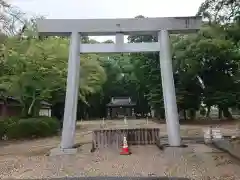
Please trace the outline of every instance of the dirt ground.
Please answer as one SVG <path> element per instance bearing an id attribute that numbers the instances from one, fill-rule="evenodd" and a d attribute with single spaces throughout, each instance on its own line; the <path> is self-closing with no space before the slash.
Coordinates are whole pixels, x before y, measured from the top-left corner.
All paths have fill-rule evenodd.
<path id="1" fill-rule="evenodd" d="M 82 143 L 76 155 L 55 156 L 55 157 L 46 156 L 51 149 L 59 146 L 60 138 L 56 137 L 37 140 L 13 142 L 0 142 L 0 178 L 43 178 L 73 176 L 131 176 L 164 176 L 187 177 L 194 179 L 209 180 L 209 179 L 218 180 L 240 180 L 240 163 L 221 151 L 202 144 L 189 143 L 187 148 L 168 148 L 162 152 L 155 146 L 131 146 L 132 156 L 120 156 L 116 150 L 107 149 L 91 153 L 91 131 L 100 128 L 101 121 L 85 121 L 77 123 L 76 135 L 76 143 Z M 202 136 L 204 128 L 209 127 L 206 125 L 181 125 L 181 136 Z M 128 127 L 159 127 L 161 132 L 161 136 L 166 135 L 166 124 L 157 124 L 151 121 L 147 123 L 146 120 L 128 120 Z M 236 128 L 235 124 L 224 124 L 219 127 L 225 135 L 234 135 Z M 107 128 L 116 128 L 125 127 L 123 121 L 105 121 Z"/>

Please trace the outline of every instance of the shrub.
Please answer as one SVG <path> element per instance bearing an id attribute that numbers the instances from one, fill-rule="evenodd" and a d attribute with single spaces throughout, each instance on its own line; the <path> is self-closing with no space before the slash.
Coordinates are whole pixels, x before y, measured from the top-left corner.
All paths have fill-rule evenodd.
<path id="1" fill-rule="evenodd" d="M 58 133 L 58 132 L 61 127 L 59 126 L 61 126 L 59 120 L 55 118 L 51 118 L 47 117 L 42 120 L 48 124 L 50 128 L 50 132 L 51 134 L 55 134 Z"/>
<path id="2" fill-rule="evenodd" d="M 6 127 L 6 133 L 5 133 L 8 139 L 17 139 L 21 138 L 20 135 L 21 131 L 20 131 L 18 123 L 11 123 L 13 124 L 8 124 Z"/>
<path id="3" fill-rule="evenodd" d="M 18 122 L 19 118 L 20 117 L 6 117 L 8 118 L 4 118 L 0 119 L 0 139 L 2 139 L 2 138 L 6 133 L 8 129 L 9 126 L 12 126 L 12 124 L 16 124 Z"/>
<path id="4" fill-rule="evenodd" d="M 4 120 L 0 120 L 0 137 L 1 139 L 4 135 L 6 131 L 6 126 Z"/>
<path id="5" fill-rule="evenodd" d="M 4 124 L 5 124 L 5 133 L 2 134 L 5 134 L 10 139 L 16 139 L 35 138 L 52 136 L 57 134 L 60 126 L 59 122 L 56 119 L 48 117 L 36 117 L 32 118 L 22 119 L 17 120 L 13 119 L 9 120 L 6 120 Z"/>

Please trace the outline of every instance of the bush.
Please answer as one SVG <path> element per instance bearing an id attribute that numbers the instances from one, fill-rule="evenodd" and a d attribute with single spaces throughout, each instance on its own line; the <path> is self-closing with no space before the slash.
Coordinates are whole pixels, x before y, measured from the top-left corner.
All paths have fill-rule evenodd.
<path id="1" fill-rule="evenodd" d="M 13 124 L 9 124 L 6 126 L 6 130 L 5 135 L 6 135 L 8 139 L 20 139 L 21 137 L 20 135 L 21 133 L 18 123 L 11 123 Z"/>
<path id="2" fill-rule="evenodd" d="M 19 119 L 18 117 L 8 117 L 6 118 L 0 119 L 0 139 L 2 139 L 2 138 L 6 133 L 8 129 L 8 127 L 12 125 L 13 124 L 17 123 Z"/>
<path id="3" fill-rule="evenodd" d="M 4 122 L 4 120 L 0 120 L 0 137 L 1 139 L 4 135 L 6 131 L 6 126 Z"/>
<path id="4" fill-rule="evenodd" d="M 51 133 L 53 133 L 53 134 L 57 133 L 60 128 L 60 124 L 59 120 L 55 118 L 45 117 L 41 117 L 42 121 L 47 123 L 49 125 Z"/>
<path id="5" fill-rule="evenodd" d="M 2 134 L 0 134 L 2 136 L 5 134 L 10 139 L 20 139 L 46 137 L 55 135 L 58 133 L 60 126 L 59 122 L 56 119 L 48 117 L 36 117 L 32 118 L 22 119 L 15 120 L 17 119 L 10 119 L 4 120 L 3 126 L 3 130 L 4 129 Z M 2 131 L 0 127 L 0 133 Z"/>

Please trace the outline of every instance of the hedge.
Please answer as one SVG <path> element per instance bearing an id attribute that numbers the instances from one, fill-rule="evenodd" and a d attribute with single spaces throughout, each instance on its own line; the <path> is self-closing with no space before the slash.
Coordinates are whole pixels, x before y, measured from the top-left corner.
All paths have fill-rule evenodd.
<path id="1" fill-rule="evenodd" d="M 60 128 L 60 124 L 58 120 L 54 118 L 46 117 L 36 117 L 32 118 L 29 118 L 25 119 L 19 118 L 8 118 L 0 121 L 0 137 L 4 137 L 5 136 L 9 139 L 27 139 L 32 138 L 47 137 L 52 136 L 57 134 Z"/>

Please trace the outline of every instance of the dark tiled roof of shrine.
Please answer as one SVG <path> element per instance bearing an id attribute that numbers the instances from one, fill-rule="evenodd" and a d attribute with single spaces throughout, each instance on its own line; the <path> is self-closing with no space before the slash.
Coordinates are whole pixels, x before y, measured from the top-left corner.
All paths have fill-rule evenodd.
<path id="1" fill-rule="evenodd" d="M 131 98 L 129 102 L 129 97 L 113 97 L 113 99 L 109 104 L 108 102 L 107 106 L 134 106 L 137 104 L 133 102 L 132 103 Z"/>
<path id="2" fill-rule="evenodd" d="M 5 96 L 0 94 L 0 104 L 4 104 L 4 100 L 8 102 L 9 103 L 14 102 L 19 104 L 20 105 L 19 99 L 11 96 Z M 45 101 L 42 101 L 39 103 L 43 106 L 49 107 L 52 106 L 51 104 Z"/>

